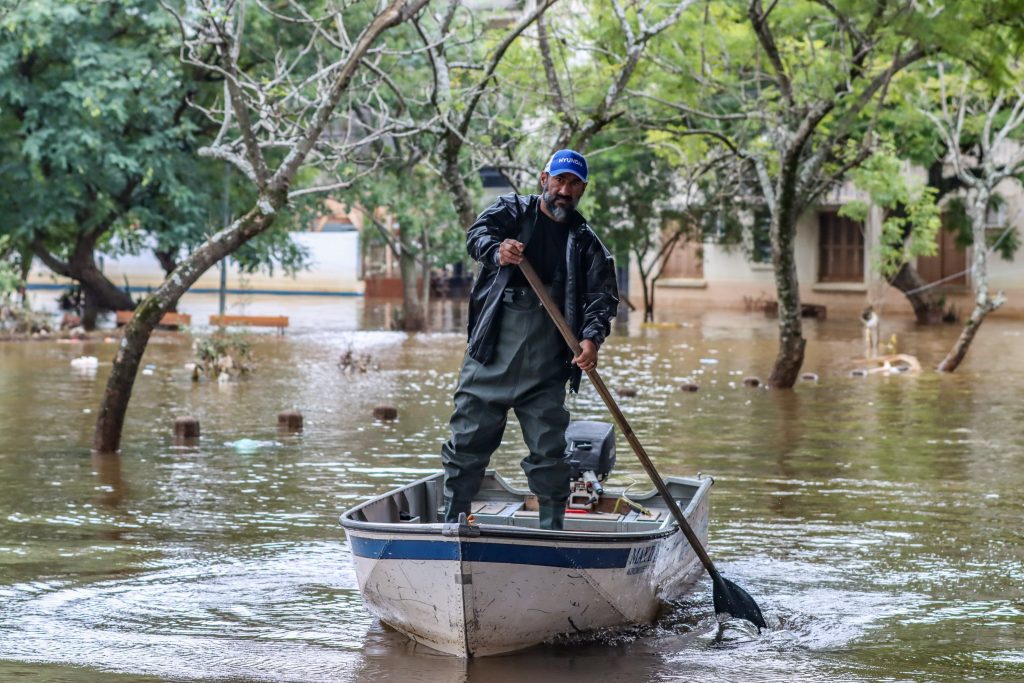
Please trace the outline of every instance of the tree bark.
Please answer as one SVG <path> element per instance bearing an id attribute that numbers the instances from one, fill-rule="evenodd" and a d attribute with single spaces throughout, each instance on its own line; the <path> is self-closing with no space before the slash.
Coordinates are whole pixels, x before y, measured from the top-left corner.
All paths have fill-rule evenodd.
<path id="1" fill-rule="evenodd" d="M 423 313 L 424 321 L 424 330 L 430 327 L 430 307 L 432 283 L 429 253 L 430 249 L 430 245 L 428 235 L 426 229 L 421 230 L 421 244 L 420 261 L 422 276 L 422 282 L 421 309 Z"/>
<path id="2" fill-rule="evenodd" d="M 916 320 L 919 324 L 936 324 L 942 322 L 944 312 L 941 302 L 931 289 L 921 289 L 927 285 L 918 273 L 913 265 L 908 263 L 903 265 L 897 273 L 889 279 L 889 283 L 903 293 L 913 309 Z"/>
<path id="3" fill-rule="evenodd" d="M 804 358 L 806 342 L 802 335 L 801 303 L 795 256 L 795 238 L 797 217 L 796 198 L 797 173 L 799 154 L 798 150 L 791 150 L 785 158 L 780 178 L 780 185 L 776 200 L 777 204 L 776 210 L 772 212 L 771 234 L 774 272 L 777 292 L 779 319 L 779 350 L 769 378 L 769 385 L 774 388 L 790 388 L 796 383 Z"/>
<path id="4" fill-rule="evenodd" d="M 650 273 L 650 269 L 645 269 L 643 263 L 643 254 L 638 247 L 633 251 L 636 257 L 640 282 L 642 288 L 643 306 L 643 322 L 653 322 L 653 310 L 654 308 L 652 286 L 649 282 L 648 277 Z"/>
<path id="5" fill-rule="evenodd" d="M 964 359 L 977 332 L 990 310 L 985 306 L 976 306 L 952 348 L 937 367 L 937 371 L 952 373 L 958 368 Z"/>
<path id="6" fill-rule="evenodd" d="M 650 279 L 649 286 L 645 288 L 644 317 L 644 321 L 654 323 L 654 316 L 656 292 L 656 277 Z"/>
<path id="7" fill-rule="evenodd" d="M 84 286 L 82 288 L 82 308 L 81 325 L 86 330 L 95 330 L 98 317 L 102 309 L 102 306 L 94 290 Z"/>
<path id="8" fill-rule="evenodd" d="M 166 251 L 154 248 L 153 253 L 157 259 L 161 267 L 165 272 L 165 276 L 169 276 L 177 266 L 177 263 L 175 259 L 176 254 L 170 251 Z"/>
<path id="9" fill-rule="evenodd" d="M 119 450 L 124 420 L 139 366 L 151 335 L 160 319 L 197 280 L 209 268 L 272 225 L 281 207 L 285 204 L 287 193 L 283 190 L 275 193 L 261 196 L 255 207 L 231 226 L 213 236 L 183 261 L 169 278 L 137 307 L 133 317 L 126 327 L 102 400 L 93 437 L 93 452 L 114 453 Z"/>
<path id="10" fill-rule="evenodd" d="M 107 279 L 95 264 L 92 253 L 89 253 L 86 259 L 79 263 L 72 259 L 72 277 L 78 280 L 81 285 L 83 292 L 84 307 L 82 325 L 88 330 L 95 329 L 96 317 L 100 311 L 112 310 L 133 310 L 136 304 L 128 292 L 117 287 Z"/>
<path id="11" fill-rule="evenodd" d="M 985 217 L 990 196 L 986 188 L 978 192 L 970 212 L 972 224 L 973 240 L 973 272 L 975 296 L 975 306 L 970 317 L 947 356 L 941 361 L 937 368 L 938 372 L 954 372 L 964 359 L 977 332 L 987 315 L 998 308 L 1004 302 L 1001 291 L 994 299 L 989 294 L 987 271 L 987 249 L 985 235 Z"/>
<path id="12" fill-rule="evenodd" d="M 449 131 L 446 137 L 444 154 L 445 172 L 448 188 L 452 196 L 454 207 L 463 229 L 467 229 L 475 222 L 477 214 L 469 191 L 459 169 L 459 157 L 462 145 L 461 139 L 454 132 Z"/>
<path id="13" fill-rule="evenodd" d="M 402 281 L 403 292 L 402 329 L 409 332 L 422 331 L 425 325 L 423 312 L 417 288 L 417 261 L 412 251 L 411 246 L 407 244 L 408 238 L 403 231 L 400 236 L 401 244 L 401 250 L 399 256 L 399 268 Z M 425 287 L 430 285 L 425 282 Z"/>
<path id="14" fill-rule="evenodd" d="M 153 252 L 161 267 L 165 272 L 165 279 L 170 276 L 177 266 L 176 254 L 170 251 L 163 251 L 155 248 Z M 168 310 L 171 312 L 177 312 L 177 302 L 174 302 Z"/>
<path id="15" fill-rule="evenodd" d="M 130 294 L 114 285 L 99 269 L 95 262 L 95 239 L 80 236 L 70 257 L 66 262 L 60 260 L 39 243 L 32 244 L 33 251 L 51 270 L 60 275 L 77 281 L 82 288 L 84 303 L 82 323 L 86 330 L 95 329 L 96 320 L 99 313 L 105 310 L 132 310 L 136 305 Z"/>

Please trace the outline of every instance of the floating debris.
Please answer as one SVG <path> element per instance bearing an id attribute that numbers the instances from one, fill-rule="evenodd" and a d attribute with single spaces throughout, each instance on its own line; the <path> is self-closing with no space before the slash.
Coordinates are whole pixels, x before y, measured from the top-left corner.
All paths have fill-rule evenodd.
<path id="1" fill-rule="evenodd" d="M 202 371 L 204 371 L 203 366 L 197 363 L 185 363 L 184 366 L 185 370 L 189 372 L 193 382 L 197 382 L 200 381 Z"/>
<path id="2" fill-rule="evenodd" d="M 760 382 L 759 378 L 755 377 L 748 377 L 743 379 L 743 385 L 752 388 L 756 388 L 760 386 Z"/>
<path id="3" fill-rule="evenodd" d="M 801 380 L 812 382 L 816 382 L 819 380 L 819 376 L 815 373 L 803 373 L 801 376 Z"/>
<path id="4" fill-rule="evenodd" d="M 629 387 L 621 387 L 616 390 L 618 395 L 621 397 L 634 397 L 638 394 L 635 388 Z"/>
<path id="5" fill-rule="evenodd" d="M 244 438 L 231 442 L 226 442 L 225 445 L 234 448 L 235 451 L 241 454 L 249 454 L 254 453 L 262 449 L 271 448 L 276 448 L 282 446 L 279 442 L 271 440 L 257 440 Z"/>
<path id="6" fill-rule="evenodd" d="M 70 362 L 71 366 L 78 369 L 97 368 L 99 363 L 98 358 L 93 356 L 83 356 L 72 359 Z"/>
<path id="7" fill-rule="evenodd" d="M 367 353 L 356 354 L 350 346 L 341 356 L 338 362 L 338 366 L 344 374 L 365 373 L 369 370 L 380 370 L 379 363 L 374 363 L 371 354 Z"/>
<path id="8" fill-rule="evenodd" d="M 688 392 L 697 392 L 699 389 L 699 385 L 695 383 L 691 382 L 683 382 L 680 386 L 680 390 Z"/>
<path id="9" fill-rule="evenodd" d="M 876 367 L 860 368 L 853 370 L 850 374 L 855 377 L 862 377 L 871 374 L 881 373 L 886 375 L 921 372 L 922 368 L 917 358 L 908 354 L 891 354 L 872 358 L 859 359 L 855 362 L 869 364 Z"/>

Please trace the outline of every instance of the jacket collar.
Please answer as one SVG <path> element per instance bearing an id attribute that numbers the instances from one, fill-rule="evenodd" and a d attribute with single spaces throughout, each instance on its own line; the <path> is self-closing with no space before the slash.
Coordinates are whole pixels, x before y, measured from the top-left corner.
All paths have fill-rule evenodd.
<path id="1" fill-rule="evenodd" d="M 577 210 L 574 208 L 567 222 L 570 230 L 575 232 L 581 227 L 586 224 L 586 218 Z M 543 213 L 541 209 L 541 195 L 534 194 L 529 196 L 531 209 L 535 212 L 533 220 L 534 225 L 538 216 Z"/>

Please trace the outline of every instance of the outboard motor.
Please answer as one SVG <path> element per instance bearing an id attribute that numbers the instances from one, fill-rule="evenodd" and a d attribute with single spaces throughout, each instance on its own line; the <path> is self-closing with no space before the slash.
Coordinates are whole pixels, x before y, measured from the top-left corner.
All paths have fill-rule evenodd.
<path id="1" fill-rule="evenodd" d="M 593 511 L 604 491 L 602 484 L 607 478 L 616 463 L 614 425 L 596 421 L 572 421 L 566 429 L 566 454 L 570 467 L 571 490 L 567 506 L 570 510 Z"/>

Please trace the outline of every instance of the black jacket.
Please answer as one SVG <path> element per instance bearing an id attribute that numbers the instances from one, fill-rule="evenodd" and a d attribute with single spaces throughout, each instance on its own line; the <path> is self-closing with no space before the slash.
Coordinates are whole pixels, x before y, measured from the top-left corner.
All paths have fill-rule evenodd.
<path id="1" fill-rule="evenodd" d="M 500 197 L 480 215 L 467 232 L 467 251 L 482 267 L 470 293 L 468 354 L 480 363 L 487 364 L 493 358 L 499 335 L 503 291 L 507 287 L 513 266 L 499 267 L 499 244 L 510 237 L 528 245 L 533 234 L 540 208 L 540 196 L 508 194 Z M 580 340 L 589 339 L 599 348 L 610 331 L 610 320 L 617 314 L 618 294 L 614 264 L 611 255 L 579 213 L 574 211 L 569 221 L 569 233 L 566 252 L 565 297 L 562 308 L 567 323 Z M 570 387 L 573 392 L 578 390 L 582 371 L 573 366 Z"/>

